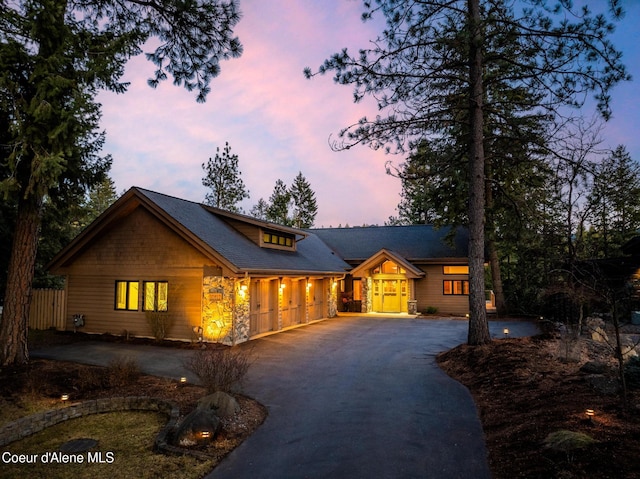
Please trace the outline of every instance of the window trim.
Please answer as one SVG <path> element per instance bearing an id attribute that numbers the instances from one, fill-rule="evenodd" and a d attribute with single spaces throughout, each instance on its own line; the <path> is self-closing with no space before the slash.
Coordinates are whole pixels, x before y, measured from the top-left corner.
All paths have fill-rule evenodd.
<path id="1" fill-rule="evenodd" d="M 168 312 L 168 290 L 169 282 L 165 280 L 153 280 L 151 281 L 143 281 L 142 296 L 142 307 L 143 311 L 148 312 Z M 162 284 L 166 285 L 166 292 L 165 309 L 158 309 L 159 287 Z M 153 302 L 154 300 L 153 309 L 147 308 L 147 285 L 152 284 L 154 285 Z"/>
<path id="2" fill-rule="evenodd" d="M 468 275 L 469 273 L 469 266 L 467 265 L 443 265 L 442 269 L 443 273 L 443 275 Z M 459 268 L 463 268 L 464 270 L 465 271 L 459 272 L 455 272 L 447 271 L 448 268 L 455 269 Z"/>
<path id="3" fill-rule="evenodd" d="M 114 305 L 114 310 L 119 311 L 139 311 L 140 307 L 140 286 L 138 280 L 115 280 Z M 119 287 L 120 283 L 125 285 L 125 290 L 124 307 L 119 307 Z M 135 301 L 135 309 L 131 307 L 131 289 L 133 285 L 137 286 Z"/>
<path id="4" fill-rule="evenodd" d="M 456 280 L 450 279 L 452 280 L 443 280 L 443 295 L 448 296 L 469 296 L 469 280 Z M 459 291 L 462 292 L 456 293 L 455 283 L 460 283 Z M 449 286 L 449 292 L 447 292 L 447 283 Z"/>

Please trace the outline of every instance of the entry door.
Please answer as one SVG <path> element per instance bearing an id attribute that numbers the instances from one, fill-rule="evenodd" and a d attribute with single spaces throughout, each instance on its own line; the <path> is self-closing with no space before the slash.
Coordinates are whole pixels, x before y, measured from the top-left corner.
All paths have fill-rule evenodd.
<path id="1" fill-rule="evenodd" d="M 407 279 L 397 278 L 379 278 L 373 279 L 373 312 L 393 313 L 407 312 Z"/>

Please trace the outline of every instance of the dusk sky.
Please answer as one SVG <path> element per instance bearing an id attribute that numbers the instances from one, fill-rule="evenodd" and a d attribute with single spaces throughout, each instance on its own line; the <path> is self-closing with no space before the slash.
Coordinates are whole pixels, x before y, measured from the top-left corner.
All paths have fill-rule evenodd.
<path id="1" fill-rule="evenodd" d="M 315 69 L 329 56 L 345 47 L 355 51 L 377 35 L 380 22 L 361 23 L 362 2 L 358 0 L 240 0 L 242 18 L 235 31 L 245 49 L 241 58 L 223 62 L 220 76 L 212 81 L 206 104 L 196 104 L 195 95 L 165 80 L 155 91 L 145 82 L 152 74 L 154 66 L 141 56 L 129 61 L 124 80 L 132 83 L 126 94 L 100 93 L 99 100 L 103 106 L 102 127 L 106 130 L 107 140 L 103 152 L 113 155 L 112 176 L 118 192 L 137 186 L 199 202 L 204 200 L 206 189 L 201 183 L 203 172 L 201 165 L 228 141 L 232 152 L 238 155 L 243 180 L 252 197 L 241 205 L 247 211 L 261 198 L 268 199 L 278 178 L 289 185 L 300 170 L 316 193 L 318 205 L 315 227 L 344 225 L 382 224 L 396 212 L 400 190 L 400 180 L 385 174 L 385 161 L 400 163 L 405 158 L 360 146 L 337 153 L 329 148 L 329 138 L 364 115 L 374 117 L 378 111 L 370 100 L 354 106 L 352 99 L 353 87 L 334 84 L 331 75 L 306 80 L 302 74 L 305 66 Z M 640 0 L 624 1 L 627 12 L 612 39 L 624 52 L 623 60 L 634 79 L 613 89 L 613 117 L 603 131 L 603 147 L 614 148 L 620 144 L 625 145 L 633 158 L 640 161 L 640 106 L 638 90 L 640 73 Z"/>

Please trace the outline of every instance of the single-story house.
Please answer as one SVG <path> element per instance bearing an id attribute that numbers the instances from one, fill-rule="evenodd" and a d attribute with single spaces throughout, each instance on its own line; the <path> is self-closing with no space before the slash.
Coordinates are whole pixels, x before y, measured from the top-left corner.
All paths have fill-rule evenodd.
<path id="1" fill-rule="evenodd" d="M 166 337 L 175 339 L 216 341 L 231 344 L 319 319 L 336 316 L 339 310 L 356 310 L 360 312 L 418 312 L 430 306 L 444 313 L 465 314 L 468 310 L 467 234 L 465 230 L 436 229 L 427 225 L 302 230 L 284 226 L 139 188 L 132 187 L 58 254 L 48 266 L 51 273 L 66 276 L 67 330 L 80 326 L 84 332 L 153 336 L 152 323 L 159 319 L 171 325 Z"/>

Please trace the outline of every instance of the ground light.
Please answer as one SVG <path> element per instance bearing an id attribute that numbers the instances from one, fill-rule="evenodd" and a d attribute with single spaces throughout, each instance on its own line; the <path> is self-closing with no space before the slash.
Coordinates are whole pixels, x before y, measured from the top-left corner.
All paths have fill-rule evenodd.
<path id="1" fill-rule="evenodd" d="M 62 394 L 61 397 L 61 401 L 64 403 L 68 401 L 69 399 L 69 395 L 67 394 Z"/>
<path id="2" fill-rule="evenodd" d="M 595 415 L 595 411 L 592 409 L 586 409 L 585 413 L 587 418 L 589 422 L 593 422 L 593 419 Z"/>
<path id="3" fill-rule="evenodd" d="M 504 336 L 507 337 L 509 336 L 509 332 L 510 333 L 508 328 L 504 328 L 503 331 Z"/>

